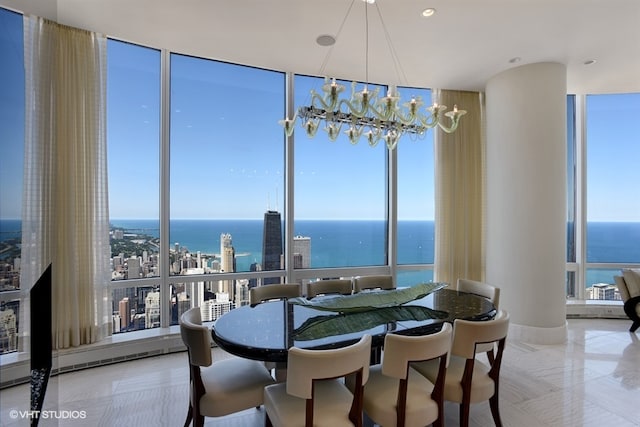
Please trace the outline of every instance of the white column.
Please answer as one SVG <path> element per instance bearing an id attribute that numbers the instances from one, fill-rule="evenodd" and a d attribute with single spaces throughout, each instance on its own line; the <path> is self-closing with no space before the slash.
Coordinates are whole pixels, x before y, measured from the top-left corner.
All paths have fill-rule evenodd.
<path id="1" fill-rule="evenodd" d="M 487 152 L 487 218 L 486 281 L 501 288 L 500 307 L 509 311 L 511 316 L 510 336 L 529 342 L 545 344 L 558 343 L 566 341 L 566 300 L 565 296 L 566 236 L 566 66 L 556 63 L 536 63 L 507 70 L 491 78 L 486 86 Z"/>

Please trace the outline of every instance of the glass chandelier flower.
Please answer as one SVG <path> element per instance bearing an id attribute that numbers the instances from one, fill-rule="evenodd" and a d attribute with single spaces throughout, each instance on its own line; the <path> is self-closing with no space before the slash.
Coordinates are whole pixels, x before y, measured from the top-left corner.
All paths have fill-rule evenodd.
<path id="1" fill-rule="evenodd" d="M 343 129 L 352 144 L 357 144 L 363 136 L 371 147 L 376 146 L 380 140 L 384 140 L 388 149 L 393 150 L 404 133 L 408 133 L 420 136 L 425 134 L 428 129 L 438 126 L 447 133 L 452 133 L 457 129 L 460 117 L 467 113 L 454 106 L 453 111 L 445 112 L 448 107 L 435 103 L 429 107 L 425 108 L 426 114 L 421 111 L 424 104 L 419 97 L 414 97 L 400 106 L 400 95 L 395 86 L 390 86 L 386 95 L 380 98 L 378 88 L 371 92 L 368 89 L 368 84 L 364 83 L 362 90 L 357 91 L 357 82 L 351 83 L 351 93 L 349 98 L 340 98 L 346 87 L 327 77 L 322 88 L 322 95 L 312 89 L 310 105 L 299 107 L 293 118 L 286 118 L 278 122 L 284 127 L 286 136 L 291 136 L 294 132 L 296 122 L 298 118 L 308 137 L 313 138 L 322 124 L 330 140 L 335 141 Z M 368 78 L 368 7 L 376 0 L 361 0 L 367 3 L 365 7 L 365 16 L 367 31 L 366 43 L 367 55 L 366 73 Z M 443 123 L 443 117 L 447 117 L 449 121 L 448 125 Z"/>

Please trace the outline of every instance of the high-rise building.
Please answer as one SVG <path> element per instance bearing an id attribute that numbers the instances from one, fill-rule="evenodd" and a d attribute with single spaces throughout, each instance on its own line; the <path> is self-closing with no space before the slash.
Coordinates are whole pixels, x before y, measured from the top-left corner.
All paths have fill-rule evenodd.
<path id="1" fill-rule="evenodd" d="M 587 299 L 600 300 L 622 300 L 618 290 L 617 286 L 609 284 L 603 283 L 592 284 L 592 287 L 588 288 L 586 293 Z"/>
<path id="2" fill-rule="evenodd" d="M 251 278 L 250 280 L 249 278 L 249 283 L 248 288 L 250 289 L 262 285 L 262 279 L 258 278 Z M 263 269 L 262 268 L 260 264 L 261 263 L 255 262 L 250 265 L 250 271 L 253 272 L 261 271 Z"/>
<path id="3" fill-rule="evenodd" d="M 15 313 L 12 309 L 7 309 L 5 310 L 0 310 L 0 353 L 4 353 L 17 351 L 17 342 L 18 337 L 17 332 L 17 321 Z"/>
<path id="4" fill-rule="evenodd" d="M 294 259 L 298 255 L 300 255 L 300 265 L 294 265 L 294 268 L 311 268 L 311 238 L 304 236 L 295 236 L 293 242 L 293 247 Z"/>
<path id="5" fill-rule="evenodd" d="M 217 293 L 215 299 L 207 300 L 200 306 L 201 315 L 202 321 L 211 321 L 215 320 L 224 314 L 228 312 L 234 308 L 233 303 L 229 299 L 228 294 L 224 293 Z"/>
<path id="6" fill-rule="evenodd" d="M 152 328 L 160 326 L 160 292 L 150 292 L 146 295 L 145 302 L 145 313 L 144 318 L 145 324 L 145 328 Z"/>
<path id="7" fill-rule="evenodd" d="M 250 303 L 249 290 L 249 279 L 240 279 L 236 281 L 235 290 L 235 294 L 234 303 L 235 307 L 239 307 L 244 305 L 248 305 Z"/>
<path id="8" fill-rule="evenodd" d="M 130 287 L 128 288 L 117 288 L 112 291 L 112 310 L 114 313 L 117 312 L 123 317 L 123 321 L 128 322 L 121 327 L 129 327 L 129 320 L 128 310 L 137 308 L 137 298 L 136 300 L 137 291 L 135 287 Z M 127 314 L 123 315 L 121 308 L 119 304 L 125 297 L 128 301 Z"/>
<path id="9" fill-rule="evenodd" d="M 133 256 L 127 259 L 127 279 L 137 279 L 141 277 L 141 267 L 139 257 Z"/>
<path id="10" fill-rule="evenodd" d="M 119 307 L 118 311 L 120 322 L 120 326 L 119 330 L 125 330 L 129 327 L 130 319 L 130 302 L 128 297 L 123 297 L 119 302 Z"/>
<path id="11" fill-rule="evenodd" d="M 220 271 L 227 273 L 235 271 L 235 250 L 232 243 L 232 236 L 228 233 L 223 233 L 220 237 L 221 246 L 220 253 L 221 260 L 220 267 Z M 226 293 L 233 299 L 234 293 L 233 284 L 233 280 L 221 280 L 219 286 L 219 292 Z"/>
<path id="12" fill-rule="evenodd" d="M 269 210 L 264 214 L 263 237 L 262 262 L 262 270 L 265 271 L 277 270 L 281 269 L 281 258 L 283 251 L 281 225 L 281 217 L 278 211 Z M 263 280 L 264 285 L 275 283 L 281 283 L 279 278 L 268 277 Z"/>

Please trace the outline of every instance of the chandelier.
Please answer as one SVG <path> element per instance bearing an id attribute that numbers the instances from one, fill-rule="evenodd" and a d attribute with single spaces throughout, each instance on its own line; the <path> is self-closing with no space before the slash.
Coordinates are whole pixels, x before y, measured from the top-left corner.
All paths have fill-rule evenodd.
<path id="1" fill-rule="evenodd" d="M 457 129 L 460 117 L 467 113 L 463 110 L 459 110 L 454 104 L 453 110 L 446 112 L 447 107 L 436 103 L 429 107 L 425 108 L 426 114 L 421 111 L 424 104 L 419 96 L 414 96 L 407 102 L 400 105 L 400 95 L 395 86 L 390 85 L 386 95 L 379 97 L 379 87 L 372 91 L 368 91 L 368 62 L 369 26 L 368 9 L 376 0 L 361 0 L 365 2 L 366 42 L 366 80 L 361 91 L 356 90 L 358 85 L 355 81 L 351 83 L 350 98 L 341 97 L 345 90 L 345 86 L 327 77 L 322 88 L 322 95 L 312 89 L 310 104 L 299 108 L 293 118 L 286 118 L 278 122 L 284 127 L 286 137 L 294 134 L 296 120 L 300 118 L 300 124 L 310 138 L 314 137 L 322 124 L 330 141 L 335 141 L 343 130 L 352 144 L 357 144 L 361 137 L 365 138 L 370 146 L 374 147 L 383 139 L 388 149 L 393 151 L 403 134 L 424 135 L 428 129 L 438 126 L 445 132 L 452 133 Z M 394 53 L 389 37 L 387 39 L 393 58 L 398 57 Z M 343 23 L 344 24 L 353 6 L 353 0 Z M 443 117 L 449 118 L 449 125 L 443 124 Z M 378 8 L 378 13 L 387 34 L 384 22 Z"/>

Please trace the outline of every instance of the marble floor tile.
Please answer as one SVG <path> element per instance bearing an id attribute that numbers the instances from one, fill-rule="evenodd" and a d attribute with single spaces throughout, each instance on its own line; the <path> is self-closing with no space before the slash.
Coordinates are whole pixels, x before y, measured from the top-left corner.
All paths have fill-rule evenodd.
<path id="1" fill-rule="evenodd" d="M 629 322 L 625 320 L 593 319 L 569 319 L 567 343 L 559 345 L 536 345 L 507 339 L 501 374 L 500 409 L 504 426 L 521 427 L 560 426 L 640 426 L 640 341 L 637 335 L 628 332 Z M 85 417 L 80 425 L 76 420 L 58 420 L 57 424 L 43 423 L 39 425 L 77 426 L 81 425 L 102 426 L 180 426 L 184 424 L 188 402 L 188 373 L 186 353 L 176 353 L 62 374 L 52 379 L 44 407 L 54 410 L 84 411 Z M 28 425 L 28 421 L 12 419 L 10 410 L 27 410 L 29 404 L 28 385 L 19 385 L 0 391 L 0 425 L 9 427 Z M 264 409 L 251 409 L 223 417 L 206 419 L 205 426 L 227 427 L 238 426 L 247 427 L 264 425 Z M 494 425 L 487 402 L 471 405 L 471 425 L 484 427 Z M 447 401 L 445 408 L 445 421 L 448 426 L 459 425 L 458 405 Z M 218 349 L 214 349 L 214 360 L 233 357 Z"/>

